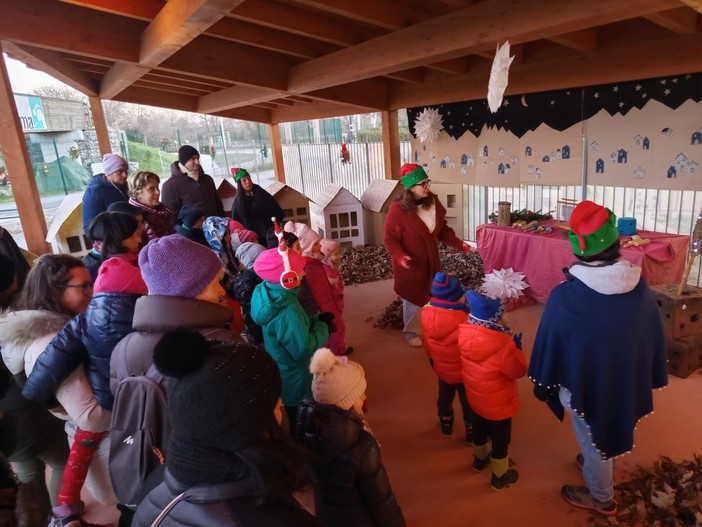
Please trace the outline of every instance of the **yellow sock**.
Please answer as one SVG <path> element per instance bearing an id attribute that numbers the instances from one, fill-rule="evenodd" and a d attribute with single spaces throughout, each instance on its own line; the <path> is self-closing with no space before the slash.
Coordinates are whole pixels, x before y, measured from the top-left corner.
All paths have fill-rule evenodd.
<path id="1" fill-rule="evenodd" d="M 484 460 L 488 458 L 489 453 L 488 446 L 487 442 L 482 445 L 473 445 L 473 450 L 475 458 L 480 460 Z"/>
<path id="2" fill-rule="evenodd" d="M 508 471 L 509 467 L 509 459 L 510 458 L 506 457 L 501 459 L 491 458 L 491 468 L 494 475 L 498 478 L 502 476 Z"/>

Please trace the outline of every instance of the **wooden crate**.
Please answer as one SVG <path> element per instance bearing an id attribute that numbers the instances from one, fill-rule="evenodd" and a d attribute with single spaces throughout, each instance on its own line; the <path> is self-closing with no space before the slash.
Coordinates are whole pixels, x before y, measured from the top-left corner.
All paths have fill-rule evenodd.
<path id="1" fill-rule="evenodd" d="M 702 366 L 702 334 L 683 338 L 666 338 L 666 349 L 668 361 L 668 373 L 681 378 L 686 378 L 696 370 Z"/>
<path id="2" fill-rule="evenodd" d="M 666 337 L 671 338 L 682 338 L 702 333 L 702 288 L 687 286 L 681 295 L 677 295 L 678 284 L 660 284 L 651 287 L 656 297 L 657 304 L 660 311 Z"/>

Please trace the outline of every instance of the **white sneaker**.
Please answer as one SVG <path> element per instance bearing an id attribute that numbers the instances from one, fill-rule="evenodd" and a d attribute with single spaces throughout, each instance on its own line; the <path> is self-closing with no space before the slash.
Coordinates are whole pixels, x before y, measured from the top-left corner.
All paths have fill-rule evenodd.
<path id="1" fill-rule="evenodd" d="M 421 347 L 423 346 L 423 342 L 421 336 L 415 336 L 407 340 L 408 344 L 413 347 Z"/>

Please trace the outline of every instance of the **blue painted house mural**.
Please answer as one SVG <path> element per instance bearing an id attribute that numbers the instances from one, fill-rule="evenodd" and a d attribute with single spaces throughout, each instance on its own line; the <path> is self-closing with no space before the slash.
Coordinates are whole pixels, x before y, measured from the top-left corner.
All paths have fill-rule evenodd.
<path id="1" fill-rule="evenodd" d="M 698 145 L 702 144 L 702 132 L 698 131 L 694 132 L 691 137 L 691 145 Z"/>
<path id="2" fill-rule="evenodd" d="M 642 145 L 642 149 L 647 150 L 651 149 L 650 148 L 650 141 L 648 137 L 644 137 L 643 140 Z"/>
<path id="3" fill-rule="evenodd" d="M 497 168 L 498 168 L 498 174 L 504 174 L 505 172 L 505 165 L 502 163 L 500 163 Z"/>
<path id="4" fill-rule="evenodd" d="M 440 167 L 442 168 L 446 168 L 447 164 L 445 159 L 442 159 L 440 163 Z"/>
<path id="5" fill-rule="evenodd" d="M 676 170 L 675 166 L 670 166 L 667 172 L 667 178 L 676 178 L 677 176 L 677 168 Z"/>
<path id="6" fill-rule="evenodd" d="M 626 164 L 627 162 L 627 153 L 628 152 L 623 149 L 619 149 L 617 153 L 617 163 L 621 163 Z"/>
<path id="7" fill-rule="evenodd" d="M 545 155 L 542 159 L 543 162 L 550 162 L 550 157 L 549 155 Z"/>
<path id="8" fill-rule="evenodd" d="M 605 166 L 604 160 L 600 158 L 601 159 L 597 159 L 596 164 L 596 173 L 604 173 L 604 164 Z"/>
<path id="9" fill-rule="evenodd" d="M 530 146 L 526 146 L 525 151 L 525 156 L 532 156 L 532 148 Z"/>
<path id="10" fill-rule="evenodd" d="M 564 145 L 562 149 L 562 159 L 570 159 L 570 146 L 568 145 Z"/>
<path id="11" fill-rule="evenodd" d="M 466 154 L 464 152 L 461 157 L 461 165 L 466 165 L 468 161 L 468 158 Z"/>

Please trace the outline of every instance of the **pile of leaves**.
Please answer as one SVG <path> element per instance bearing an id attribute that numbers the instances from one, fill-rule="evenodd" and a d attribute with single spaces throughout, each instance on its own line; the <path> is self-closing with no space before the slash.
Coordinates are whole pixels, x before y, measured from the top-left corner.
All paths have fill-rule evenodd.
<path id="1" fill-rule="evenodd" d="M 616 516 L 604 519 L 601 515 L 592 516 L 588 525 L 594 527 L 631 526 L 679 527 L 686 526 L 702 526 L 702 504 L 701 500 L 702 480 L 702 456 L 695 454 L 693 460 L 674 463 L 670 458 L 662 456 L 650 470 L 639 467 L 633 472 L 631 481 L 615 485 L 618 504 L 618 511 Z"/>
<path id="2" fill-rule="evenodd" d="M 341 271 L 344 278 L 345 284 L 355 284 L 384 279 L 392 277 L 392 271 L 390 255 L 382 246 L 363 246 L 343 249 Z M 467 289 L 476 289 L 481 285 L 483 277 L 483 261 L 477 251 L 466 253 L 440 243 L 439 250 L 443 270 L 457 276 Z M 403 328 L 401 300 L 398 298 L 388 305 L 379 318 L 375 321 L 374 326 L 383 328 L 388 327 Z"/>
<path id="3" fill-rule="evenodd" d="M 527 209 L 523 209 L 519 210 L 511 211 L 510 224 L 513 224 L 518 221 L 524 221 L 528 222 L 535 221 L 543 221 L 553 219 L 554 209 L 544 213 L 540 210 L 535 212 Z M 497 223 L 498 219 L 498 212 L 494 211 L 488 215 L 488 220 L 493 223 Z"/>

